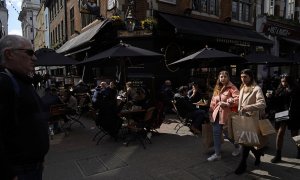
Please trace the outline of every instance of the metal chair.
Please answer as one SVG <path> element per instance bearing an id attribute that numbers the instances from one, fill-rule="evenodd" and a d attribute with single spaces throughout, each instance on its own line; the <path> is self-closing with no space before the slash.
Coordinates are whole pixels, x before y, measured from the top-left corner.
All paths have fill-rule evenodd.
<path id="1" fill-rule="evenodd" d="M 186 117 L 182 117 L 180 114 L 178 109 L 176 105 L 176 101 L 174 100 L 171 101 L 177 117 L 179 121 L 175 127 L 174 126 L 174 131 L 175 129 L 177 134 L 178 132 L 181 128 L 185 126 L 190 127 L 191 125 L 192 120 L 190 118 Z"/>
<path id="2" fill-rule="evenodd" d="M 150 133 L 150 131 L 153 125 L 153 118 L 156 118 L 156 107 L 151 107 L 146 110 L 146 111 L 143 119 L 139 120 L 135 120 L 135 122 L 128 124 L 128 126 L 127 127 L 130 134 L 134 136 L 129 139 L 129 140 L 125 142 L 125 145 L 128 146 L 130 142 L 136 139 L 141 143 L 144 149 L 146 148 L 144 141 L 146 141 L 150 144 L 152 144 L 151 140 L 149 139 L 152 137 L 147 136 L 147 133 Z"/>

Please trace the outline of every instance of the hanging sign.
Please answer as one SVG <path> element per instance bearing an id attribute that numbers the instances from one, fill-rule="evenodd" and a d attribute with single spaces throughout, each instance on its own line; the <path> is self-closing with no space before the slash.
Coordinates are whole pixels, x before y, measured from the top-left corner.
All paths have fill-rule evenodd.
<path id="1" fill-rule="evenodd" d="M 107 10 L 109 11 L 115 8 L 116 4 L 116 0 L 107 0 Z"/>

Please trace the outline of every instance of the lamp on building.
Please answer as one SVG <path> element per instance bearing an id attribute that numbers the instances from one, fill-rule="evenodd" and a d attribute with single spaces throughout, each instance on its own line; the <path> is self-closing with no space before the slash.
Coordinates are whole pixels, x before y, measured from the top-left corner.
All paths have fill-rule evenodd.
<path id="1" fill-rule="evenodd" d="M 127 30 L 130 32 L 134 31 L 135 26 L 136 24 L 136 20 L 134 14 L 134 4 L 135 4 L 134 0 L 133 0 L 129 1 L 129 2 L 125 18 L 125 22 Z"/>

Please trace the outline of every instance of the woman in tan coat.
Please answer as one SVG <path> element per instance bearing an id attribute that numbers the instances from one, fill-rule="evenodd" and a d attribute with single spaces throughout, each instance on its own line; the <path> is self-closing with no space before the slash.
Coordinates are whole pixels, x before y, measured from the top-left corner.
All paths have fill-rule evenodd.
<path id="1" fill-rule="evenodd" d="M 242 82 L 240 90 L 239 99 L 239 105 L 238 109 L 240 113 L 246 116 L 251 116 L 251 117 L 259 119 L 264 113 L 264 108 L 265 110 L 266 104 L 265 99 L 261 88 L 255 83 L 253 72 L 249 69 L 245 69 L 241 71 L 241 80 Z M 243 146 L 242 155 L 242 159 L 238 167 L 235 171 L 235 174 L 241 174 L 245 172 L 247 167 L 247 162 L 246 162 L 249 155 L 250 150 L 254 155 L 256 159 L 255 162 L 255 166 L 258 166 L 260 163 L 260 158 L 263 154 L 262 149 L 257 149 L 252 146 Z"/>

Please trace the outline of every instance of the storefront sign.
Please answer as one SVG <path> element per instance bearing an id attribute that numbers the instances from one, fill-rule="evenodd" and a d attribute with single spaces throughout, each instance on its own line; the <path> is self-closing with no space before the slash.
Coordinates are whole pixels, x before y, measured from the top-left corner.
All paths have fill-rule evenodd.
<path id="1" fill-rule="evenodd" d="M 250 43 L 245 41 L 237 40 L 229 39 L 217 38 L 217 42 L 229 44 L 233 44 L 245 46 L 250 46 Z"/>
<path id="2" fill-rule="evenodd" d="M 176 0 L 159 0 L 159 2 L 163 2 L 176 5 Z"/>
<path id="3" fill-rule="evenodd" d="M 280 27 L 273 25 L 271 25 L 266 29 L 267 33 L 268 33 L 272 35 L 280 36 L 284 36 L 286 37 L 290 35 L 291 35 L 291 34 L 290 30 L 289 30 L 285 28 Z"/>

